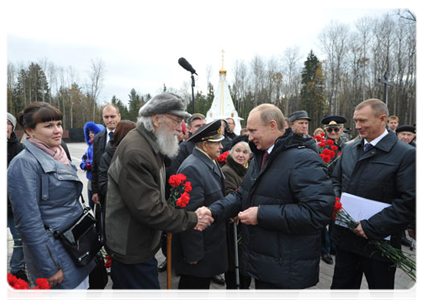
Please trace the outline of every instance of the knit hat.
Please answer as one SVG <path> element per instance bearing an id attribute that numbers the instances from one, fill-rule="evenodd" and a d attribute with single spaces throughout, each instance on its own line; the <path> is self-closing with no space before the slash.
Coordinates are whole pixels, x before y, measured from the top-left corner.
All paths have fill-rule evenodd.
<path id="1" fill-rule="evenodd" d="M 13 127 L 12 130 L 14 131 L 16 127 L 16 119 L 11 113 L 7 113 L 7 120 L 11 122 Z"/>

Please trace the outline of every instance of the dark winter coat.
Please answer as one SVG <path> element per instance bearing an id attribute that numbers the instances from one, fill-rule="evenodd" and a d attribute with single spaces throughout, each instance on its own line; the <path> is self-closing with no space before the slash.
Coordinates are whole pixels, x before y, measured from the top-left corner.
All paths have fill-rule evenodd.
<path id="1" fill-rule="evenodd" d="M 91 171 L 92 175 L 91 174 L 92 188 L 92 194 L 98 194 L 100 189 L 98 185 L 98 175 L 101 158 L 105 150 L 107 138 L 107 129 L 105 129 L 99 133 L 94 137 L 93 144 L 93 159 Z"/>
<path id="2" fill-rule="evenodd" d="M 225 272 L 228 267 L 225 223 L 213 224 L 202 232 L 191 229 L 173 236 L 173 261 L 176 274 L 182 274 L 205 278 Z M 187 176 L 187 181 L 190 181 L 192 185 L 192 190 L 189 203 L 185 209 L 189 211 L 194 211 L 198 208 L 204 206 L 209 206 L 214 202 L 224 197 L 224 177 L 219 166 L 202 152 L 195 147 L 193 152 L 181 165 L 177 172 Z M 195 266 L 186 262 L 199 261 Z"/>
<path id="3" fill-rule="evenodd" d="M 98 180 L 99 192 L 101 196 L 101 199 L 106 199 L 107 191 L 108 176 L 107 174 L 111 161 L 116 150 L 116 147 L 113 147 L 110 142 L 109 142 L 106 147 L 105 151 L 102 156 L 99 167 L 98 176 Z"/>
<path id="4" fill-rule="evenodd" d="M 298 289 L 313 286 L 319 281 L 319 266 L 321 251 L 320 245 L 321 229 L 329 223 L 333 213 L 335 198 L 332 183 L 327 174 L 327 170 L 321 158 L 315 151 L 315 141 L 309 138 L 305 139 L 294 133 L 291 129 L 287 129 L 285 134 L 276 140 L 274 147 L 262 169 L 260 169 L 263 153 L 251 145 L 255 154 L 242 183 L 238 191 L 213 204 L 209 207 L 216 222 L 235 216 L 239 212 L 251 207 L 258 207 L 258 226 L 247 225 L 243 227 L 241 272 L 261 281 L 275 285 L 281 288 L 289 288 Z"/>
<path id="5" fill-rule="evenodd" d="M 12 132 L 9 139 L 7 140 L 8 144 L 7 159 L 7 166 L 9 166 L 9 164 L 14 157 L 21 152 L 24 148 L 23 144 L 17 139 L 16 134 Z M 11 204 L 8 195 L 8 201 L 7 199 L 8 204 L 7 207 L 8 217 L 13 217 L 13 214 Z"/>
<path id="6" fill-rule="evenodd" d="M 374 148 L 365 153 L 363 149 L 363 138 L 346 146 L 333 174 L 333 178 L 336 195 L 340 196 L 344 192 L 377 201 L 387 203 L 392 205 L 369 219 L 361 221 L 362 228 L 370 240 L 379 240 L 391 234 L 391 243 L 395 248 L 400 248 L 401 238 L 401 232 L 407 225 L 415 220 L 415 192 L 416 176 L 415 163 L 416 155 L 415 148 L 398 140 L 394 133 L 389 132 Z M 362 255 L 376 259 L 385 259 L 380 256 L 378 251 L 364 239 L 345 228 L 335 225 L 332 231 L 332 238 L 339 248 Z"/>

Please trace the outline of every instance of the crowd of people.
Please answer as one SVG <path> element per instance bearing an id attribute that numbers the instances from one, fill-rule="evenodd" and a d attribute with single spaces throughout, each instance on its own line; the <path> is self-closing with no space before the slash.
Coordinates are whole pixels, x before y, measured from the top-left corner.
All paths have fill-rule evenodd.
<path id="1" fill-rule="evenodd" d="M 373 247 L 371 241 L 390 237 L 388 243 L 398 249 L 407 241 L 405 230 L 415 240 L 416 125 L 401 125 L 397 116 L 390 116 L 386 104 L 376 98 L 361 102 L 350 116 L 327 115 L 321 121 L 322 126 L 309 135 L 310 116 L 303 110 L 293 112 L 286 117 L 274 104 L 262 104 L 250 111 L 245 128 L 236 132 L 234 119 L 229 117 L 208 122 L 201 113 L 188 114 L 186 100 L 173 93 L 162 93 L 153 98 L 140 108 L 137 122 L 121 119 L 118 107 L 108 103 L 102 111 L 104 125 L 87 122 L 84 128 L 85 140 L 88 147 L 80 165 L 88 180 L 88 197 L 91 208 L 98 204 L 103 215 L 104 247 L 111 260 L 111 276 L 114 289 L 159 289 L 158 272 L 166 270 L 166 262 L 159 266 L 155 256 L 160 249 L 166 254 L 164 239 L 166 233 L 172 233 L 172 269 L 179 278 L 178 289 L 209 289 L 212 280 L 225 285 L 227 289 L 249 289 L 253 280 L 256 289 L 304 289 L 318 284 L 320 260 L 335 265 L 331 289 L 359 289 L 364 274 L 370 289 L 394 289 L 396 266 Z M 8 112 L 8 223 L 15 245 L 10 262 L 10 272 L 27 281 L 45 277 L 52 288 L 69 289 L 87 289 L 94 262 L 81 267 L 76 266 L 62 245 L 47 228 L 64 229 L 76 219 L 83 209 L 80 202 L 82 184 L 63 142 L 62 112 L 48 103 L 36 102 L 28 106 L 16 117 Z M 358 226 L 352 231 L 335 222 L 333 218 L 336 196 L 342 199 L 345 193 L 390 205 L 367 219 L 358 220 Z M 190 183 L 189 202 L 183 207 L 175 207 L 167 202 L 170 192 L 169 177 L 176 174 L 183 174 Z M 14 132 L 18 122 L 27 136 L 21 145 Z M 345 125 L 351 117 L 358 135 L 353 139 Z M 326 160 L 322 145 L 330 145 L 334 155 Z"/>

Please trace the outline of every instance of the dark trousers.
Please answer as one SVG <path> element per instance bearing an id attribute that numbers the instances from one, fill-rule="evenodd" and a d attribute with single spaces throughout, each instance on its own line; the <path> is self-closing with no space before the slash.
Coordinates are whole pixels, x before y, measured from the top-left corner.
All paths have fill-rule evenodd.
<path id="1" fill-rule="evenodd" d="M 226 290 L 227 289 L 237 289 L 236 282 L 236 275 L 235 271 L 229 271 L 225 273 Z M 251 283 L 251 277 L 242 275 L 243 274 L 239 274 L 240 286 L 239 288 L 242 289 L 249 289 L 249 287 Z"/>
<path id="2" fill-rule="evenodd" d="M 300 290 L 284 289 L 283 289 L 272 284 L 266 282 L 260 281 L 256 279 L 256 290 L 257 300 L 297 300 L 299 295 L 300 295 Z"/>
<path id="3" fill-rule="evenodd" d="M 181 275 L 179 280 L 178 289 L 209 289 L 211 280 L 211 276 L 210 278 L 205 278 L 188 275 Z"/>
<path id="4" fill-rule="evenodd" d="M 113 289 L 160 289 L 159 281 L 158 278 L 157 261 L 155 257 L 152 258 L 143 263 L 135 264 L 126 264 L 119 262 L 115 259 L 112 259 L 111 273 L 113 284 Z"/>
<path id="5" fill-rule="evenodd" d="M 394 284 L 396 267 L 390 262 L 383 262 L 364 257 L 338 248 L 336 255 L 336 261 L 332 284 L 331 289 L 360 289 L 363 274 L 364 274 L 368 283 L 369 289 L 394 289 Z"/>

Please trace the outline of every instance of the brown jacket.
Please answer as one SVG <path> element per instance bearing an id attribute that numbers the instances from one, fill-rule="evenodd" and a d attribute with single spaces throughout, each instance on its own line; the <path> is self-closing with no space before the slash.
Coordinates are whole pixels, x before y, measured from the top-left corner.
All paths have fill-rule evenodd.
<path id="1" fill-rule="evenodd" d="M 164 157 L 159 152 L 155 137 L 153 133 L 149 133 L 142 124 L 127 134 L 120 144 L 115 153 L 108 172 L 108 187 L 105 212 L 105 226 L 106 248 L 111 257 L 123 263 L 130 264 L 141 263 L 153 257 L 160 247 L 160 240 L 162 231 L 171 232 L 179 232 L 194 227 L 198 221 L 195 213 L 173 208 L 167 204 L 164 191 L 165 183 L 165 174 Z"/>

